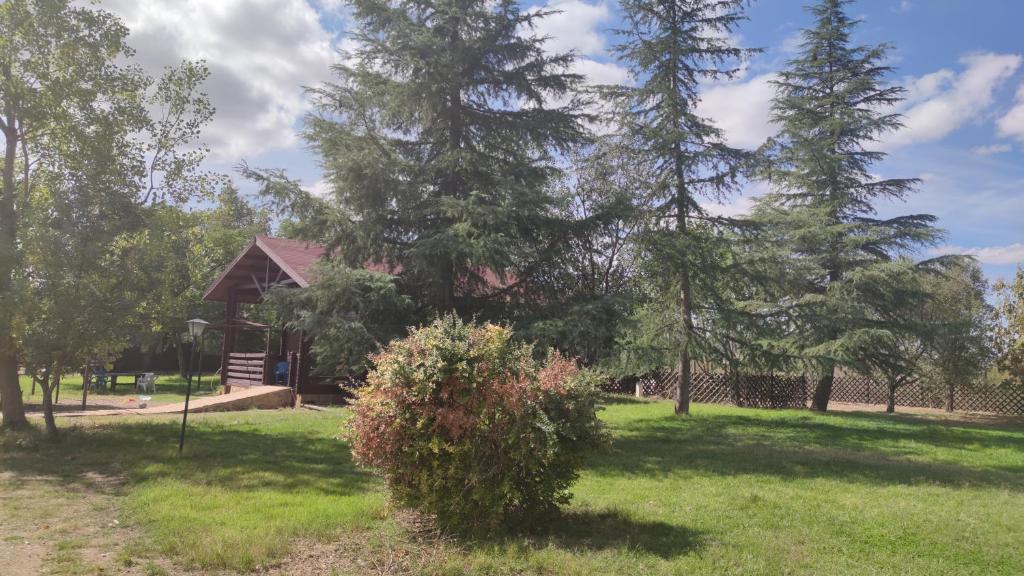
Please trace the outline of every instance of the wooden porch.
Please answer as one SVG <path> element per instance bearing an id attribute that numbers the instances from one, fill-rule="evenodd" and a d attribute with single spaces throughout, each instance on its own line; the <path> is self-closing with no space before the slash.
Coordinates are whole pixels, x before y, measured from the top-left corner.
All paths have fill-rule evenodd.
<path id="1" fill-rule="evenodd" d="M 263 237 L 256 237 L 221 274 L 204 295 L 204 300 L 225 302 L 224 323 L 212 327 L 222 330 L 224 335 L 221 359 L 220 376 L 224 392 L 256 386 L 275 384 L 275 369 L 278 362 L 283 359 L 288 365 L 287 381 L 278 384 L 288 386 L 293 392 L 293 399 L 300 401 L 302 397 L 340 396 L 340 391 L 333 383 L 327 383 L 311 376 L 309 339 L 302 332 L 278 329 L 245 319 L 241 312 L 243 304 L 260 304 L 270 289 L 277 287 L 300 289 L 308 286 L 312 280 L 310 269 L 324 254 L 323 247 L 291 240 Z M 240 335 L 247 331 L 263 332 L 260 347 L 255 347 L 251 336 L 247 346 L 240 346 Z"/>

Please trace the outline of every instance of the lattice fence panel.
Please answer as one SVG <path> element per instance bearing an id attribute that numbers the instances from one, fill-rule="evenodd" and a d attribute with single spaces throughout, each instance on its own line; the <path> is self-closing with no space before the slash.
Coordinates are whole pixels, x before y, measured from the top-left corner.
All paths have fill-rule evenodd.
<path id="1" fill-rule="evenodd" d="M 813 391 L 814 383 L 800 376 L 766 375 L 743 375 L 736 386 L 726 374 L 719 373 L 698 372 L 693 375 L 690 399 L 694 402 L 773 408 L 805 406 Z M 1024 390 L 1007 389 L 992 387 L 954 389 L 954 410 L 1019 415 L 1024 414 Z M 889 397 L 886 383 L 856 374 L 846 374 L 835 377 L 830 401 L 860 404 L 886 404 Z M 948 403 L 948 392 L 918 384 L 901 387 L 896 394 L 896 406 L 945 409 Z M 652 373 L 631 381 L 628 391 L 640 389 L 642 396 L 673 399 L 679 372 L 666 370 Z"/>
<path id="2" fill-rule="evenodd" d="M 983 389 L 954 389 L 954 409 L 966 411 L 987 412 L 1016 415 L 1024 415 L 1024 391 L 992 387 Z"/>
<path id="3" fill-rule="evenodd" d="M 738 382 L 733 382 L 728 375 L 721 373 L 695 372 L 692 377 L 690 394 L 692 402 L 727 404 L 754 407 L 768 407 L 775 408 L 804 406 L 807 394 L 806 381 L 801 377 L 788 377 L 772 375 L 745 375 L 740 377 Z M 640 378 L 638 382 L 642 395 L 652 397 L 673 398 L 678 377 L 678 371 L 663 371 L 650 374 Z"/>

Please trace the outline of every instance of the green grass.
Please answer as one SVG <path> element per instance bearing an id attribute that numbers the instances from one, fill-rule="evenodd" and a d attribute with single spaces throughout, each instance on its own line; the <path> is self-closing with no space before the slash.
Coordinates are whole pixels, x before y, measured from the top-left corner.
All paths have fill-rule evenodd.
<path id="1" fill-rule="evenodd" d="M 121 378 L 114 393 L 109 390 L 101 392 L 90 391 L 86 400 L 89 406 L 133 406 L 138 394 L 130 379 Z M 179 402 L 183 402 L 186 392 L 186 380 L 178 375 L 165 375 L 157 375 L 156 394 L 145 394 L 151 397 L 150 405 L 155 405 Z M 60 396 L 60 404 L 80 403 L 82 396 L 82 374 L 71 374 L 62 378 Z M 194 380 L 192 393 L 194 397 L 216 394 L 220 389 L 218 376 L 204 373 L 201 385 Z M 37 386 L 33 395 L 31 379 L 27 376 L 21 376 L 20 381 L 23 398 L 29 405 L 40 405 L 42 401 L 42 390 Z"/>
<path id="2" fill-rule="evenodd" d="M 138 528 L 143 537 L 130 543 L 137 555 L 202 569 L 252 570 L 293 554 L 296 543 L 346 541 L 347 556 L 338 560 L 338 573 L 373 565 L 352 560 L 399 556 L 403 571 L 428 574 L 789 574 L 840 575 L 1024 574 L 1024 427 L 1010 423 L 998 426 L 943 422 L 923 417 L 857 413 L 818 415 L 803 411 L 768 411 L 697 405 L 691 418 L 674 418 L 670 404 L 618 400 L 601 413 L 615 435 L 613 451 L 594 457 L 575 488 L 573 503 L 560 518 L 530 532 L 471 542 L 439 541 L 412 534 L 387 504 L 385 491 L 373 476 L 355 467 L 339 432 L 344 410 L 257 412 L 195 415 L 184 457 L 176 456 L 176 419 L 88 421 L 66 432 L 60 444 L 0 434 L 0 488 L 21 478 L 49 477 L 55 486 L 93 490 L 86 472 L 125 478 L 115 490 L 123 523 Z"/>

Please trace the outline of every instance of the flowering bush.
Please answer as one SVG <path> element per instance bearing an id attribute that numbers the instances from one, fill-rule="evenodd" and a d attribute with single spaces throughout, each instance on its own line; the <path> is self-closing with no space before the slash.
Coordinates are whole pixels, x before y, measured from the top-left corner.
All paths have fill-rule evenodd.
<path id="1" fill-rule="evenodd" d="M 380 471 L 397 501 L 435 516 L 438 526 L 456 531 L 489 530 L 551 511 L 569 500 L 568 488 L 576 479 L 586 453 L 608 441 L 596 414 L 596 395 L 593 377 L 554 351 L 541 363 L 533 358 L 531 346 L 513 342 L 511 329 L 490 324 L 472 325 L 449 315 L 392 343 L 373 358 L 375 365 L 355 404 L 350 432 L 356 461 Z"/>

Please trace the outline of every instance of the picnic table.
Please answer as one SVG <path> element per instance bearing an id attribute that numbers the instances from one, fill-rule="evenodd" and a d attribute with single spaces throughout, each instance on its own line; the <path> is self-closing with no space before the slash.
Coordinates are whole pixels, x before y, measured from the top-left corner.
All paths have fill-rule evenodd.
<path id="1" fill-rule="evenodd" d="M 89 386 L 94 389 L 105 387 L 105 382 L 100 382 L 101 379 L 109 382 L 111 392 L 115 392 L 117 383 L 119 378 L 132 378 L 132 386 L 137 386 L 139 379 L 146 373 L 142 371 L 116 372 L 97 373 L 91 370 Z"/>

